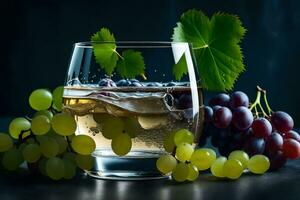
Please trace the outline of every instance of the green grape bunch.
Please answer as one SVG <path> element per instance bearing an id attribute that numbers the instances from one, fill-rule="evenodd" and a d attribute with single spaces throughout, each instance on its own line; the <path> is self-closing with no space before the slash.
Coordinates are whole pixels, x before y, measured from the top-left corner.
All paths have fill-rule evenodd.
<path id="1" fill-rule="evenodd" d="M 158 170 L 164 175 L 171 175 L 174 180 L 178 182 L 191 181 L 197 180 L 200 171 L 210 170 L 213 177 L 220 178 L 225 178 L 233 180 L 239 179 L 245 171 L 249 171 L 254 174 L 264 174 L 270 167 L 270 162 L 267 156 L 261 155 L 255 155 L 250 158 L 247 153 L 241 150 L 235 150 L 229 154 L 228 158 L 221 156 L 217 158 L 215 151 L 209 148 L 196 148 L 193 146 L 194 136 L 188 129 L 181 129 L 166 135 L 164 139 L 164 147 L 166 154 L 157 159 L 156 164 Z"/>
<path id="2" fill-rule="evenodd" d="M 32 117 L 19 117 L 12 120 L 9 125 L 8 130 L 9 133 L 0 133 L 0 161 L 1 169 L 12 171 L 18 170 L 23 163 L 27 164 L 28 169 L 37 169 L 39 173 L 48 177 L 53 180 L 67 179 L 71 179 L 76 176 L 77 169 L 90 170 L 94 167 L 94 160 L 91 154 L 95 151 L 96 145 L 94 139 L 87 135 L 75 135 L 77 124 L 75 118 L 70 113 L 62 112 L 63 103 L 63 87 L 59 86 L 51 92 L 46 89 L 38 89 L 32 92 L 29 97 L 29 105 L 35 112 Z M 38 166 L 37 168 L 31 167 L 31 165 Z"/>

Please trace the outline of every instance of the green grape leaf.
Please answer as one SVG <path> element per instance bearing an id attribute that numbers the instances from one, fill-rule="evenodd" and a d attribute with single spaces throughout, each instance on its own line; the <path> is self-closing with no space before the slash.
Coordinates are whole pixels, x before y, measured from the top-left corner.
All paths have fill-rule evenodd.
<path id="1" fill-rule="evenodd" d="M 119 60 L 116 67 L 117 71 L 122 78 L 134 78 L 138 75 L 143 75 L 144 73 L 145 65 L 143 57 L 141 53 L 142 52 L 131 50 L 126 50 L 122 52 L 122 59 Z"/>
<path id="2" fill-rule="evenodd" d="M 173 69 L 173 75 L 174 75 L 176 80 L 180 80 L 181 79 L 183 75 L 187 74 L 188 70 L 187 72 L 187 65 L 185 55 L 184 53 L 176 64 L 174 64 Z"/>
<path id="3" fill-rule="evenodd" d="M 115 68 L 118 60 L 118 56 L 116 51 L 116 47 L 114 35 L 107 29 L 105 28 L 101 28 L 101 30 L 94 34 L 91 38 L 95 59 L 102 69 L 104 69 L 107 74 L 111 75 Z"/>
<path id="4" fill-rule="evenodd" d="M 197 64 L 199 75 L 201 78 L 203 88 L 205 88 L 209 90 L 220 91 L 232 90 L 235 82 L 241 72 L 245 70 L 243 62 L 243 55 L 239 44 L 245 33 L 246 29 L 242 26 L 241 22 L 237 16 L 223 13 L 217 13 L 212 16 L 211 20 L 200 11 L 193 9 L 183 13 L 176 27 L 174 28 L 174 32 L 172 37 L 173 41 L 189 42 L 193 44 L 194 53 Z"/>

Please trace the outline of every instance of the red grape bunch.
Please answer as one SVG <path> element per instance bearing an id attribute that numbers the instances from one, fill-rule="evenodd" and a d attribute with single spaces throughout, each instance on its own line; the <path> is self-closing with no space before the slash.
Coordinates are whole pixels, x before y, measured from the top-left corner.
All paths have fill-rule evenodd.
<path id="1" fill-rule="evenodd" d="M 204 133 L 201 137 L 199 146 L 205 146 L 207 138 L 211 137 L 211 144 L 216 147 L 221 155 L 228 156 L 233 150 L 243 150 L 251 156 L 259 154 L 263 154 L 269 157 L 271 165 L 269 169 L 274 170 L 281 168 L 286 163 L 287 159 L 296 159 L 300 158 L 300 136 L 294 129 L 294 122 L 291 116 L 285 112 L 281 111 L 272 112 L 267 100 L 266 91 L 257 86 L 257 96 L 255 101 L 251 105 L 249 102 L 249 98 L 244 92 L 238 91 L 234 92 L 230 95 L 223 93 L 217 95 L 210 99 L 208 106 L 205 106 L 205 116 Z M 261 102 L 262 98 L 264 101 L 264 108 Z"/>

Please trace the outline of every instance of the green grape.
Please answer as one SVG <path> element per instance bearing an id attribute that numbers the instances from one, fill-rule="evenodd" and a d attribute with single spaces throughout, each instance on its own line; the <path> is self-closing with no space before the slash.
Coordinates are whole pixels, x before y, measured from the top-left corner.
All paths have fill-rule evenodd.
<path id="1" fill-rule="evenodd" d="M 55 139 L 51 137 L 47 136 L 43 136 L 45 137 L 40 137 L 40 148 L 43 155 L 48 158 L 55 157 L 59 152 L 59 145 Z M 41 139 L 42 138 L 44 139 Z"/>
<path id="2" fill-rule="evenodd" d="M 4 152 L 7 151 L 13 147 L 13 141 L 11 137 L 7 134 L 3 133 L 0 133 L 0 152 Z"/>
<path id="3" fill-rule="evenodd" d="M 223 170 L 224 163 L 227 161 L 227 158 L 222 156 L 220 157 L 218 157 L 213 163 L 210 169 L 211 173 L 216 177 L 225 177 Z"/>
<path id="4" fill-rule="evenodd" d="M 59 146 L 59 149 L 58 154 L 61 154 L 65 152 L 67 148 L 68 144 L 65 138 L 61 136 L 57 135 L 52 135 L 54 136 L 50 136 L 55 139 Z"/>
<path id="5" fill-rule="evenodd" d="M 76 164 L 76 154 L 71 152 L 66 152 L 65 154 L 64 152 L 63 159 L 66 159 Z"/>
<path id="6" fill-rule="evenodd" d="M 167 134 L 164 139 L 163 144 L 164 148 L 167 152 L 172 153 L 174 150 L 176 146 L 175 147 L 174 137 L 176 132 L 172 132 L 171 134 Z"/>
<path id="7" fill-rule="evenodd" d="M 223 166 L 223 172 L 225 177 L 232 179 L 238 179 L 242 174 L 244 169 L 242 164 L 239 160 L 235 159 L 230 159 L 226 161 Z"/>
<path id="8" fill-rule="evenodd" d="M 91 170 L 93 168 L 94 164 L 94 158 L 90 155 L 83 155 L 77 154 L 75 159 L 76 161 L 77 166 L 81 169 L 84 170 Z"/>
<path id="9" fill-rule="evenodd" d="M 45 116 L 51 121 L 53 117 L 53 113 L 51 111 L 45 110 L 40 110 L 42 111 L 37 111 L 34 115 L 34 117 L 40 116 L 42 116 L 40 115 Z"/>
<path id="10" fill-rule="evenodd" d="M 263 155 L 253 155 L 249 160 L 248 165 L 248 169 L 253 173 L 258 174 L 262 174 L 266 172 L 269 168 L 270 167 L 270 163 L 269 158 Z"/>
<path id="11" fill-rule="evenodd" d="M 112 139 L 117 136 L 122 134 L 124 130 L 124 122 L 123 120 L 119 118 L 109 116 L 102 124 L 102 134 L 105 138 L 110 139 Z"/>
<path id="12" fill-rule="evenodd" d="M 127 154 L 131 149 L 132 145 L 131 137 L 128 134 L 124 133 L 118 136 L 114 137 L 111 142 L 111 146 L 113 151 L 116 155 L 123 156 Z"/>
<path id="13" fill-rule="evenodd" d="M 49 158 L 46 164 L 46 172 L 49 177 L 54 180 L 58 180 L 62 178 L 63 178 L 65 170 L 64 167 L 64 161 L 61 159 L 57 157 L 51 157 L 53 158 Z"/>
<path id="14" fill-rule="evenodd" d="M 189 130 L 185 129 L 181 129 L 175 133 L 174 138 L 174 142 L 176 146 L 178 146 L 182 143 L 184 142 L 187 143 L 192 144 L 194 140 L 194 136 Z"/>
<path id="15" fill-rule="evenodd" d="M 47 176 L 46 167 L 46 166 L 48 159 L 44 158 L 43 158 L 41 159 L 40 159 L 38 163 L 38 167 L 39 171 L 42 175 Z"/>
<path id="16" fill-rule="evenodd" d="M 63 178 L 68 179 L 72 179 L 76 174 L 76 167 L 75 163 L 74 163 L 67 159 L 63 159 L 64 165 L 64 173 Z"/>
<path id="17" fill-rule="evenodd" d="M 239 160 L 242 164 L 244 169 L 246 169 L 248 164 L 249 158 L 248 154 L 245 152 L 240 150 L 236 150 L 236 151 L 231 152 L 228 157 L 228 159 L 235 159 Z"/>
<path id="18" fill-rule="evenodd" d="M 31 127 L 31 123 L 25 118 L 23 118 L 19 117 L 21 118 L 16 118 L 12 121 L 10 123 L 9 128 L 9 132 L 11 136 L 15 139 L 18 139 L 19 136 L 22 131 L 25 131 L 30 129 Z"/>
<path id="19" fill-rule="evenodd" d="M 199 172 L 197 168 L 197 167 L 190 163 L 188 165 L 188 170 L 189 170 L 187 178 L 187 180 L 191 181 L 195 181 L 198 177 L 199 176 Z"/>
<path id="20" fill-rule="evenodd" d="M 189 169 L 187 164 L 185 163 L 179 162 L 181 163 L 178 163 L 172 172 L 172 175 L 175 181 L 179 182 L 183 182 L 183 181 L 187 180 L 188 174 L 189 176 Z"/>
<path id="21" fill-rule="evenodd" d="M 192 155 L 190 160 L 192 164 L 196 166 L 198 169 L 199 170 L 206 170 L 210 168 L 213 163 L 216 159 L 216 154 L 214 151 L 214 150 L 207 148 L 200 148 L 202 149 L 197 149 Z"/>
<path id="22" fill-rule="evenodd" d="M 60 135 L 64 136 L 68 136 L 74 134 L 76 130 L 77 126 L 76 122 L 73 116 L 67 113 L 59 113 L 54 116 L 52 120 L 52 127 L 55 132 Z"/>
<path id="23" fill-rule="evenodd" d="M 11 148 L 3 154 L 2 160 L 2 164 L 4 168 L 8 170 L 13 171 L 19 168 L 20 164 L 24 161 L 21 153 L 19 149 L 13 148 Z"/>
<path id="24" fill-rule="evenodd" d="M 168 173 L 172 172 L 172 170 L 176 167 L 177 163 L 176 159 L 171 155 L 164 155 L 160 157 L 156 162 L 156 166 L 159 171 L 164 174 L 168 174 Z"/>
<path id="25" fill-rule="evenodd" d="M 28 138 L 26 141 L 27 144 L 32 144 L 36 143 L 35 139 L 33 138 Z"/>
<path id="26" fill-rule="evenodd" d="M 98 123 L 99 124 L 101 124 L 105 122 L 105 120 L 108 120 L 106 119 L 111 118 L 111 115 L 110 115 L 106 113 L 94 113 L 93 116 L 94 121 Z"/>
<path id="27" fill-rule="evenodd" d="M 52 93 L 53 101 L 53 105 L 52 105 L 56 110 L 60 112 L 62 109 L 62 105 L 64 88 L 63 86 L 58 86 L 60 87 L 56 87 Z"/>
<path id="28" fill-rule="evenodd" d="M 51 126 L 50 121 L 47 117 L 43 115 L 39 115 L 39 116 L 33 118 L 31 122 L 31 128 L 32 132 L 36 135 L 43 135 L 45 134 L 50 130 Z"/>
<path id="29" fill-rule="evenodd" d="M 30 105 L 33 109 L 38 111 L 42 110 L 46 110 L 51 107 L 52 101 L 52 93 L 45 89 L 38 89 L 34 91 L 33 91 L 30 96 L 29 99 L 29 103 Z"/>
<path id="30" fill-rule="evenodd" d="M 91 154 L 95 149 L 96 148 L 96 144 L 94 140 L 90 136 L 86 135 L 76 135 L 72 140 L 72 141 L 71 145 L 74 151 L 80 154 L 85 155 Z"/>
<path id="31" fill-rule="evenodd" d="M 194 149 L 192 145 L 187 143 L 181 143 L 178 147 L 177 145 L 176 152 L 176 157 L 179 161 L 184 162 L 189 161 L 194 151 Z"/>
<path id="32" fill-rule="evenodd" d="M 124 131 L 128 134 L 129 134 L 131 138 L 135 138 L 140 131 L 141 131 L 141 127 L 137 119 L 138 118 L 133 117 L 129 117 L 124 120 Z"/>
<path id="33" fill-rule="evenodd" d="M 41 152 L 40 148 L 38 144 L 29 144 L 25 146 L 22 150 L 22 154 L 24 159 L 29 163 L 34 163 L 38 161 L 38 160 L 41 156 Z"/>

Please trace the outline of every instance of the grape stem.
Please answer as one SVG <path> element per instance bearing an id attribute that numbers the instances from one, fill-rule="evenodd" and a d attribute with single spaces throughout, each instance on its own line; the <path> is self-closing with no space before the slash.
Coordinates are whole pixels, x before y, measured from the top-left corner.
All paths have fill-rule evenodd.
<path id="1" fill-rule="evenodd" d="M 251 105 L 250 110 L 252 111 L 254 108 L 256 118 L 260 117 L 259 116 L 258 108 L 260 109 L 263 115 L 263 117 L 269 118 L 270 114 L 271 116 L 272 111 L 268 103 L 267 99 L 266 90 L 263 89 L 259 86 L 257 86 L 257 95 L 255 100 L 253 104 Z M 263 92 L 263 94 L 264 102 L 266 107 L 268 111 L 268 115 L 265 111 L 261 103 L 261 98 Z"/>

